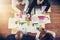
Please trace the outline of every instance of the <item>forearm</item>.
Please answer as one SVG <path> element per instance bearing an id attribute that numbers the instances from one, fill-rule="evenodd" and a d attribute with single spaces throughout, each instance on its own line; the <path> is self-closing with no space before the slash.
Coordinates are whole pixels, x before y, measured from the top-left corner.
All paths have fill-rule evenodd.
<path id="1" fill-rule="evenodd" d="M 29 2 L 30 1 L 26 0 L 25 7 L 24 6 L 24 11 L 22 12 L 26 12 L 28 8 L 29 4 Z"/>

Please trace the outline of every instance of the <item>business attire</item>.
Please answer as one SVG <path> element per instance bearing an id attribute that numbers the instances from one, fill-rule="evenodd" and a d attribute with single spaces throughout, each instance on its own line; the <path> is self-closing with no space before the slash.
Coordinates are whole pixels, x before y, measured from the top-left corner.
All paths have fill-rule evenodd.
<path id="1" fill-rule="evenodd" d="M 37 4 L 37 0 L 33 0 L 32 2 L 28 7 L 29 9 L 27 13 L 28 15 L 28 13 L 31 14 L 32 9 L 36 6 L 40 6 L 39 7 L 46 5 L 47 6 L 44 11 L 47 12 L 50 6 L 50 4 L 48 0 L 44 0 L 41 5 L 40 3 L 39 5 Z"/>
<path id="2" fill-rule="evenodd" d="M 45 37 L 40 37 L 40 40 L 54 40 L 54 38 L 51 33 L 47 33 L 43 36 Z"/>
<path id="3" fill-rule="evenodd" d="M 1 34 L 0 36 L 0 40 L 6 40 Z"/>
<path id="4" fill-rule="evenodd" d="M 10 34 L 12 35 L 8 35 L 6 39 L 7 40 L 16 40 L 15 35 L 16 34 Z"/>
<path id="5" fill-rule="evenodd" d="M 19 38 L 18 40 L 36 40 L 35 37 L 28 35 L 23 35 L 23 38 L 21 39 Z M 6 39 L 7 40 L 16 40 L 15 35 L 16 34 L 10 34 L 12 35 L 8 35 Z"/>

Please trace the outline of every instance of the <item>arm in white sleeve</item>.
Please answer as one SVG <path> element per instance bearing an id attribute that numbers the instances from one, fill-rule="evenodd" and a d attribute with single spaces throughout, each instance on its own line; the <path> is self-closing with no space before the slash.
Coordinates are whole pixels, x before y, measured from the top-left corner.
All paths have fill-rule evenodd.
<path id="1" fill-rule="evenodd" d="M 25 5 L 23 13 L 24 12 L 28 11 L 27 10 L 29 5 L 29 1 L 27 0 L 25 0 Z"/>
<path id="2" fill-rule="evenodd" d="M 52 34 L 55 39 L 56 33 L 55 32 L 48 30 L 47 31 L 47 32 Z"/>

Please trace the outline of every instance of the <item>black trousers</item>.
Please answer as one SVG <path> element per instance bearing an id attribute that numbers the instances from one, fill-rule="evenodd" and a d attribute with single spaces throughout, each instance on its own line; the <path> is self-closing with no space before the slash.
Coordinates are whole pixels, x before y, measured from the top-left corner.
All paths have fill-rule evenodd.
<path id="1" fill-rule="evenodd" d="M 46 5 L 47 6 L 45 10 L 43 11 L 47 12 L 50 6 L 50 4 L 48 0 L 44 0 L 42 4 L 38 5 L 37 4 L 37 0 L 33 0 L 33 1 L 29 6 L 28 14 L 29 13 L 30 14 L 32 10 L 35 6 L 39 6 L 40 7 Z"/>

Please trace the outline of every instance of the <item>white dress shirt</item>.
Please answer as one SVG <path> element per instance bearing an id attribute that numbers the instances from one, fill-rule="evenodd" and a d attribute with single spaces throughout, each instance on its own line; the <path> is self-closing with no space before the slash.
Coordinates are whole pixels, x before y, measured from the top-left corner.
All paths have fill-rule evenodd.
<path id="1" fill-rule="evenodd" d="M 29 1 L 27 0 L 23 0 L 21 3 L 22 5 L 26 4 L 25 5 L 23 12 L 26 12 L 28 8 L 29 4 Z"/>

